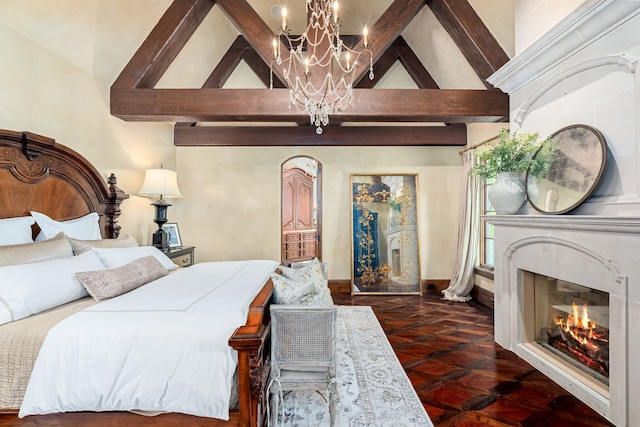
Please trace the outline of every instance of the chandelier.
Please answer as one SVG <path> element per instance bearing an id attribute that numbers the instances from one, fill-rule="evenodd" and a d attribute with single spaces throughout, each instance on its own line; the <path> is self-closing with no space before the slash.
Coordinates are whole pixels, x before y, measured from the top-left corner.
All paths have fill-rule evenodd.
<path id="1" fill-rule="evenodd" d="M 329 122 L 329 115 L 343 111 L 351 103 L 353 96 L 353 86 L 357 65 L 361 56 L 367 54 L 369 62 L 369 78 L 373 80 L 373 55 L 368 46 L 368 33 L 366 25 L 363 30 L 363 50 L 357 51 L 346 46 L 339 34 L 341 23 L 338 16 L 339 5 L 338 1 L 318 0 L 306 0 L 306 8 L 308 19 L 307 28 L 301 36 L 292 36 L 287 25 L 287 12 L 285 6 L 281 9 L 282 23 L 273 42 L 273 55 L 274 59 L 271 63 L 270 88 L 273 89 L 273 71 L 274 63 L 279 67 L 289 89 L 289 108 L 296 107 L 298 111 L 308 113 L 312 125 L 316 127 L 316 134 L 323 134 L 322 126 L 327 126 Z M 284 44 L 288 51 L 282 52 L 280 47 Z"/>

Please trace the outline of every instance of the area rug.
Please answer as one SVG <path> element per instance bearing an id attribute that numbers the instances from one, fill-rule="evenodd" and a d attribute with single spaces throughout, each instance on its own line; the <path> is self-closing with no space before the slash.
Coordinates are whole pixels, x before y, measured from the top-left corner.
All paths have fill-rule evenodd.
<path id="1" fill-rule="evenodd" d="M 412 385 L 396 356 L 371 308 L 364 306 L 339 306 L 337 320 L 338 347 L 337 352 L 337 376 L 340 393 L 340 403 L 337 408 L 336 426 L 370 427 L 369 426 L 391 427 L 410 426 L 433 426 Z M 318 393 L 292 392 L 284 396 L 284 417 L 281 411 L 277 425 L 301 427 L 320 427 L 329 426 L 329 411 L 324 397 Z"/>

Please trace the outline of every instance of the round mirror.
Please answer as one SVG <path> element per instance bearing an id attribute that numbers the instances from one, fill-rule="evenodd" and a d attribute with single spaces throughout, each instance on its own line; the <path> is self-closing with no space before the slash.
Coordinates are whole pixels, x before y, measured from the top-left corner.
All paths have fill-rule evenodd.
<path id="1" fill-rule="evenodd" d="M 531 205 L 538 211 L 548 214 L 561 214 L 570 211 L 578 206 L 590 196 L 601 182 L 607 163 L 607 147 L 603 136 L 597 129 L 584 125 L 572 125 L 557 131 L 536 153 L 533 157 L 526 176 L 527 197 Z"/>

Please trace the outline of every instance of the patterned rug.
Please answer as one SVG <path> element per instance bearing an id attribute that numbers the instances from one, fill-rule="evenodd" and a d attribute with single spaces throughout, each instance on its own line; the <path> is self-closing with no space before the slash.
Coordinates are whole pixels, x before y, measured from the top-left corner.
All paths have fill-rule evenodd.
<path id="1" fill-rule="evenodd" d="M 336 425 L 341 427 L 346 426 L 362 427 L 367 426 L 393 427 L 408 426 L 433 426 L 406 374 L 398 360 L 371 308 L 364 306 L 353 307 L 347 306 L 339 306 L 337 320 L 338 333 L 337 366 L 337 377 L 340 389 L 340 404 L 338 405 Z M 319 427 L 329 426 L 329 411 L 323 396 L 316 392 L 306 393 L 288 393 L 284 399 L 284 417 L 280 414 L 278 425 L 302 427 Z"/>

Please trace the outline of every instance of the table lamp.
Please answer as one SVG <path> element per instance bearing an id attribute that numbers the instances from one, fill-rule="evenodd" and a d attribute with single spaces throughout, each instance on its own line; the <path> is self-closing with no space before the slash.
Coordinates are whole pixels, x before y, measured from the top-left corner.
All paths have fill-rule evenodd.
<path id="1" fill-rule="evenodd" d="M 182 196 L 177 183 L 177 172 L 165 169 L 161 167 L 158 169 L 146 169 L 144 181 L 138 195 L 152 197 L 159 196 L 159 199 L 150 204 L 155 206 L 155 217 L 153 221 L 158 225 L 158 230 L 153 234 L 152 245 L 163 251 L 167 251 L 169 248 L 166 232 L 162 228 L 167 221 L 167 210 L 170 205 L 163 197 L 170 198 L 181 198 Z"/>

